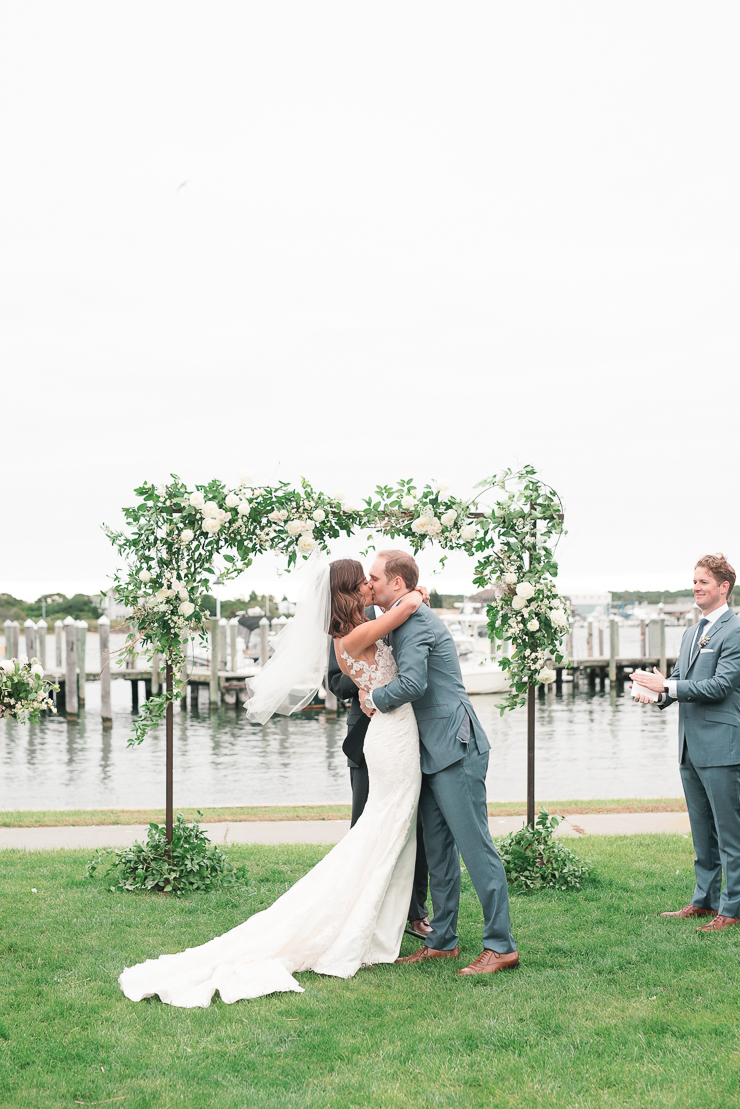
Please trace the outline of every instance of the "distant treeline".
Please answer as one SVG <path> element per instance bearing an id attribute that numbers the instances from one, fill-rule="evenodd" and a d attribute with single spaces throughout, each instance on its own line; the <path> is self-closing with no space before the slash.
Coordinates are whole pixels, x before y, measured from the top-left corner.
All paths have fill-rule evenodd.
<path id="1" fill-rule="evenodd" d="M 70 598 L 62 594 L 49 594 L 46 598 L 46 620 L 51 626 L 57 620 L 64 620 L 68 615 L 78 620 L 97 621 L 102 612 L 100 605 L 100 597 L 78 594 Z M 27 618 L 37 621 L 43 616 L 42 597 L 33 602 L 24 601 L 9 594 L 0 593 L 0 624 L 9 619 L 18 621 L 22 624 Z"/>
<path id="2" fill-rule="evenodd" d="M 690 591 L 685 590 L 681 591 L 633 591 L 611 592 L 612 602 L 637 602 L 649 604 L 667 603 L 674 604 L 685 601 L 692 603 L 694 598 Z"/>

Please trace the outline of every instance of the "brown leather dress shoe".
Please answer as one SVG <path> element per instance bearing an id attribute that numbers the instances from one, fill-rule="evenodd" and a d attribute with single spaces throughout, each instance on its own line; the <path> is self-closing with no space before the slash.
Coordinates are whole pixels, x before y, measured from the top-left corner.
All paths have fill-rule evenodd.
<path id="1" fill-rule="evenodd" d="M 717 914 L 711 922 L 696 929 L 697 932 L 713 932 L 735 925 L 740 924 L 740 919 Z"/>
<path id="2" fill-rule="evenodd" d="M 667 917 L 684 919 L 704 916 L 716 916 L 718 911 L 696 907 L 690 904 L 677 911 L 667 912 L 660 913 L 660 917 L 669 918 Z"/>
<path id="3" fill-rule="evenodd" d="M 415 964 L 422 961 L 438 958 L 449 958 L 454 959 L 459 958 L 459 947 L 457 946 L 451 950 L 439 950 L 430 948 L 425 946 L 409 956 L 397 959 L 395 963 L 410 964 Z"/>
<path id="4" fill-rule="evenodd" d="M 464 976 L 491 973 L 519 966 L 519 956 L 517 951 L 506 953 L 500 953 L 485 948 L 481 955 L 470 965 L 458 971 L 458 975 Z"/>
<path id="5" fill-rule="evenodd" d="M 431 933 L 432 928 L 427 916 L 426 918 L 415 920 L 409 920 L 407 928 L 405 930 L 406 934 L 410 934 L 422 939 L 424 939 Z"/>

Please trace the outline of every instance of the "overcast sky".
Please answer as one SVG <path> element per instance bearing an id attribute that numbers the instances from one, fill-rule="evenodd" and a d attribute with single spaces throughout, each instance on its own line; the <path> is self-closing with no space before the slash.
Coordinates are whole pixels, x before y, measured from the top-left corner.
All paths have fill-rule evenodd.
<path id="1" fill-rule="evenodd" d="M 30 599 L 47 590 L 98 590 L 115 563 L 100 523 L 116 523 L 136 484 L 175 472 L 191 483 L 252 468 L 262 481 L 307 475 L 317 486 L 361 499 L 379 482 L 444 477 L 461 493 L 502 467 L 530 461 L 564 498 L 569 534 L 561 545 L 561 580 L 568 589 L 677 588 L 689 582 L 695 557 L 719 549 L 740 565 L 737 483 L 740 134 L 737 52 L 740 10 L 735 2 L 440 2 L 102 3 L 5 1 L 0 28 L 0 302 L 3 489 L 0 589 Z M 460 557 L 435 584 L 457 592 L 469 582 L 469 563 Z M 245 587 L 273 585 L 274 558 L 255 568 Z"/>

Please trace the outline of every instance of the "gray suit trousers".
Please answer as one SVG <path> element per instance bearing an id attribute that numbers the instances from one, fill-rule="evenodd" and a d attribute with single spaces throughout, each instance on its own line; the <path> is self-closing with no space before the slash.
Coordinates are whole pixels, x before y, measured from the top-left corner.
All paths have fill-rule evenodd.
<path id="1" fill-rule="evenodd" d="M 504 867 L 492 841 L 488 825 L 485 782 L 489 753 L 480 754 L 473 739 L 464 757 L 434 774 L 423 774 L 420 801 L 420 808 L 429 873 L 433 908 L 432 931 L 425 941 L 427 947 L 439 950 L 452 950 L 458 943 L 457 926 L 461 878 L 459 859 L 461 855 L 482 906 L 484 919 L 483 947 L 503 954 L 517 950 L 511 934 L 507 883 Z"/>
<path id="2" fill-rule="evenodd" d="M 680 769 L 690 819 L 695 855 L 696 885 L 691 903 L 697 907 L 718 910 L 720 914 L 740 919 L 740 765 L 697 767 L 692 763 L 687 743 Z M 722 891 L 722 873 L 724 869 L 725 887 Z"/>

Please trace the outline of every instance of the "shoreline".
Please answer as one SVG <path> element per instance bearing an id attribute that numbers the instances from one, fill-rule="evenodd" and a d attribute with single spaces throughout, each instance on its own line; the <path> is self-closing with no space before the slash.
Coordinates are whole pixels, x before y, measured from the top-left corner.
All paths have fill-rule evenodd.
<path id="1" fill-rule="evenodd" d="M 164 808 L 126 809 L 24 810 L 0 810 L 0 828 L 71 827 L 147 824 L 151 822 L 164 823 Z M 351 805 L 316 804 L 312 805 L 202 807 L 201 822 L 218 823 L 350 820 Z M 536 811 L 543 807 L 554 815 L 686 812 L 685 798 L 627 798 L 623 799 L 570 799 L 557 801 L 537 800 Z M 488 802 L 488 814 L 492 817 L 526 816 L 526 802 Z M 189 821 L 198 817 L 197 808 L 190 806 L 175 807 L 175 813 L 181 812 Z"/>

